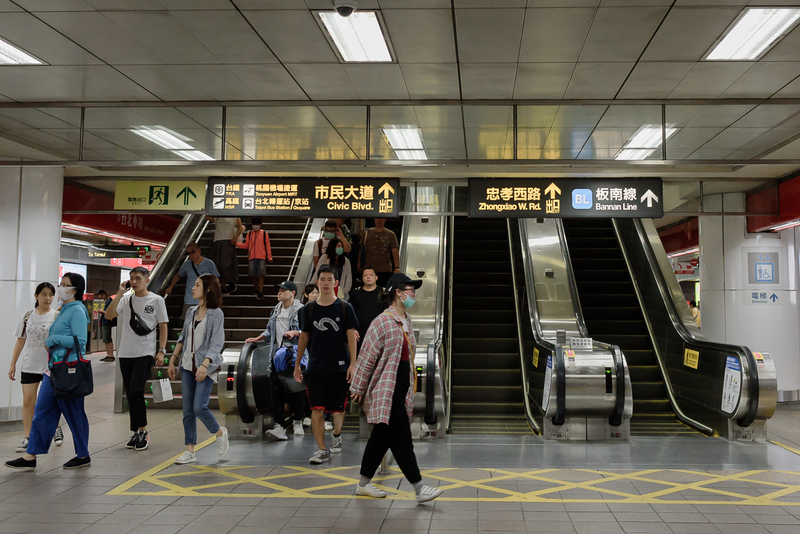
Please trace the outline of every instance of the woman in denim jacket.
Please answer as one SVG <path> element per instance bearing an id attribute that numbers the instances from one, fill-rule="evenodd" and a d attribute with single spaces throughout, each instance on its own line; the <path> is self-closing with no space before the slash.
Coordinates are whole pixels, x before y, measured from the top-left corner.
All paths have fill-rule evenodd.
<path id="1" fill-rule="evenodd" d="M 63 465 L 66 470 L 91 466 L 91 461 L 88 450 L 89 424 L 84 407 L 84 397 L 68 399 L 56 399 L 50 380 L 50 371 L 46 368 L 36 403 L 30 436 L 26 452 L 23 457 L 4 463 L 10 468 L 31 470 L 36 467 L 36 456 L 48 453 L 49 445 L 63 413 L 72 433 L 76 456 Z M 85 280 L 79 273 L 65 273 L 57 290 L 58 295 L 63 303 L 60 313 L 50 328 L 49 336 L 45 341 L 50 361 L 60 361 L 67 356 L 70 351 L 81 351 L 86 345 L 89 315 L 82 301 L 85 288 Z"/>
<path id="2" fill-rule="evenodd" d="M 197 419 L 201 420 L 209 431 L 216 435 L 217 452 L 220 456 L 226 453 L 229 446 L 227 429 L 219 425 L 208 407 L 211 390 L 217 378 L 222 362 L 222 351 L 225 343 L 224 324 L 224 314 L 219 308 L 221 301 L 221 290 L 217 277 L 206 273 L 198 278 L 192 290 L 192 297 L 198 300 L 199 304 L 190 308 L 186 313 L 183 329 L 169 363 L 168 373 L 171 380 L 176 380 L 176 363 L 182 354 L 180 361 L 181 370 L 183 417 L 186 451 L 174 463 L 181 464 L 196 463 L 195 446 L 197 442 Z"/>

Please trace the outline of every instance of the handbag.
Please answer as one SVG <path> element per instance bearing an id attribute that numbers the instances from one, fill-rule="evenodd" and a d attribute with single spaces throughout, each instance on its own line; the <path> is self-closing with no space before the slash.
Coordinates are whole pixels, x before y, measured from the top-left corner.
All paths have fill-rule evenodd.
<path id="1" fill-rule="evenodd" d="M 170 380 L 165 378 L 157 380 L 152 382 L 153 392 L 153 399 L 154 403 L 158 403 L 173 400 L 173 394 Z"/>
<path id="2" fill-rule="evenodd" d="M 50 353 L 48 357 L 48 365 L 50 372 L 50 379 L 55 398 L 62 400 L 68 400 L 88 396 L 93 392 L 93 375 L 91 362 L 83 358 L 80 349 L 80 343 L 77 336 L 73 336 L 74 348 L 70 348 L 62 359 L 56 362 Z"/>

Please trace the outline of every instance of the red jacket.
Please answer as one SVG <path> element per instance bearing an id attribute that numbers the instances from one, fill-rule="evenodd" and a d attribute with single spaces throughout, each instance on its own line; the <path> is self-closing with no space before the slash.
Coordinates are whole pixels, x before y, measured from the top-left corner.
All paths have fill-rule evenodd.
<path id="1" fill-rule="evenodd" d="M 262 259 L 272 261 L 273 259 L 271 250 L 270 241 L 268 234 L 265 230 L 261 229 L 257 232 L 253 231 L 248 232 L 245 242 L 236 244 L 237 248 L 246 249 L 249 251 L 249 259 Z"/>

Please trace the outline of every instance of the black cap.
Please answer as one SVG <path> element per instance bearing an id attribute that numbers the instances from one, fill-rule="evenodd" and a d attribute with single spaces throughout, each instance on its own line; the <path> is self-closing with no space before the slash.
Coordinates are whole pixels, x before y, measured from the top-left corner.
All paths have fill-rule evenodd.
<path id="1" fill-rule="evenodd" d="M 402 273 L 394 273 L 388 280 L 386 284 L 386 291 L 391 294 L 398 288 L 401 286 L 413 286 L 415 290 L 420 288 L 422 284 L 423 280 L 414 280 Z"/>
<path id="2" fill-rule="evenodd" d="M 280 284 L 276 284 L 275 287 L 279 289 L 283 289 L 293 291 L 295 292 L 295 295 L 297 295 L 298 289 L 295 283 L 291 281 L 285 281 Z"/>

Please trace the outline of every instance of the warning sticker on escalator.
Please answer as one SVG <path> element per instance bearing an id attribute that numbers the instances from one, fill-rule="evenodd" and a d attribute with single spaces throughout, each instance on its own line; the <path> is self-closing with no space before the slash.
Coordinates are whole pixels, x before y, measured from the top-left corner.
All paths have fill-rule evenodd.
<path id="1" fill-rule="evenodd" d="M 734 412 L 738 404 L 741 388 L 741 365 L 737 358 L 729 356 L 726 361 L 721 408 L 723 412 L 730 414 Z"/>

